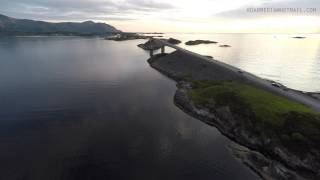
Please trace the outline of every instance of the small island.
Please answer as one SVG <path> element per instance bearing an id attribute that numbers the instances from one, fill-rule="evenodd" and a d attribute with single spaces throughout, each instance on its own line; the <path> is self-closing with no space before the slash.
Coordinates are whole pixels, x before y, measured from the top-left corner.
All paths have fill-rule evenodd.
<path id="1" fill-rule="evenodd" d="M 207 40 L 195 40 L 193 41 L 189 41 L 184 44 L 191 46 L 192 45 L 209 44 L 215 44 L 219 42 Z"/>
<path id="2" fill-rule="evenodd" d="M 163 47 L 163 44 L 158 41 L 157 41 L 152 38 L 150 38 L 147 42 L 140 44 L 136 45 L 139 47 L 145 50 L 155 50 L 159 49 Z M 176 45 L 181 43 L 181 41 L 173 38 L 168 38 L 170 39 L 162 39 L 162 40 L 167 42 L 173 45 Z"/>
<path id="3" fill-rule="evenodd" d="M 300 39 L 305 39 L 307 37 L 301 36 L 296 36 L 291 38 Z"/>
<path id="4" fill-rule="evenodd" d="M 229 45 L 221 45 L 218 47 L 232 47 Z"/>
<path id="5" fill-rule="evenodd" d="M 171 44 L 176 45 L 181 43 L 181 41 L 177 39 L 171 38 L 170 37 L 167 41 Z"/>

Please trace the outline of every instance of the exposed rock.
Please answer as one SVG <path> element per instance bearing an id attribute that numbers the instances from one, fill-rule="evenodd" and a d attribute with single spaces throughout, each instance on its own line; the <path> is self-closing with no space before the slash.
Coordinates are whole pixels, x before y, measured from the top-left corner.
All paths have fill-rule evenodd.
<path id="1" fill-rule="evenodd" d="M 305 39 L 307 37 L 301 36 L 295 36 L 297 37 L 293 37 L 291 38 L 300 39 Z"/>
<path id="2" fill-rule="evenodd" d="M 145 50 L 156 50 L 161 48 L 162 47 L 164 46 L 158 41 L 156 41 L 152 39 L 150 39 L 150 40 L 143 44 L 140 44 L 137 46 Z"/>
<path id="3" fill-rule="evenodd" d="M 229 148 L 236 158 L 241 162 L 245 164 L 253 170 L 261 177 L 266 180 L 271 180 L 275 179 L 280 180 L 303 180 L 307 179 L 299 175 L 295 172 L 282 165 L 282 164 L 276 161 L 273 161 L 268 158 L 262 154 L 256 151 L 253 151 L 243 146 L 236 144 L 232 144 Z"/>
<path id="4" fill-rule="evenodd" d="M 213 56 L 206 55 L 203 57 L 206 57 L 212 59 L 213 59 Z"/>
<path id="5" fill-rule="evenodd" d="M 174 45 L 180 44 L 182 42 L 180 40 L 172 38 L 170 38 L 166 41 Z"/>
<path id="6" fill-rule="evenodd" d="M 207 40 L 197 40 L 193 41 L 189 41 L 184 44 L 188 45 L 192 45 L 207 44 L 214 44 L 218 43 L 218 42 Z"/>
<path id="7" fill-rule="evenodd" d="M 232 47 L 229 45 L 221 45 L 218 47 Z"/>

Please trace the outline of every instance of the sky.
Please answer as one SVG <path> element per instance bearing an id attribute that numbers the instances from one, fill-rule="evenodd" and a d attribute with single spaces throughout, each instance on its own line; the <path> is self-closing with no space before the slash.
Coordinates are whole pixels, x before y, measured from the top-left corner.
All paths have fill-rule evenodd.
<path id="1" fill-rule="evenodd" d="M 11 17 L 29 19 L 42 20 L 56 22 L 74 21 L 79 22 L 89 20 L 108 23 L 123 31 L 138 32 L 174 32 L 197 33 L 320 33 L 320 0 L 0 0 L 0 13 Z"/>

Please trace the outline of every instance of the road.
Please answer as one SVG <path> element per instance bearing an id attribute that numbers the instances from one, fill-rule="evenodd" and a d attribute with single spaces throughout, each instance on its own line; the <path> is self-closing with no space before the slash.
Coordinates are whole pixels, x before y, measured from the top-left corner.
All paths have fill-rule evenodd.
<path id="1" fill-rule="evenodd" d="M 261 88 L 265 90 L 289 99 L 293 101 L 295 101 L 305 105 L 311 108 L 316 112 L 320 112 L 320 100 L 312 97 L 306 94 L 296 90 L 290 89 L 283 87 L 279 87 L 275 86 L 269 81 L 261 78 L 255 75 L 235 67 L 227 64 L 220 61 L 215 60 L 211 58 L 207 57 L 201 55 L 187 50 L 172 44 L 171 44 L 164 40 L 160 39 L 153 39 L 160 42 L 164 45 L 172 48 L 176 50 L 184 53 L 190 56 L 196 57 L 203 60 L 208 61 L 213 64 L 222 68 L 224 68 L 228 71 L 237 73 L 247 82 Z"/>

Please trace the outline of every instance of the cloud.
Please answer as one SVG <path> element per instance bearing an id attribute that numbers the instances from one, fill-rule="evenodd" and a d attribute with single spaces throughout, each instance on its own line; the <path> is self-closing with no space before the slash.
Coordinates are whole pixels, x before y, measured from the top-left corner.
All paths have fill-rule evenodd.
<path id="1" fill-rule="evenodd" d="M 128 5 L 123 6 L 122 4 L 120 7 L 126 7 L 127 9 L 138 10 L 143 10 L 141 11 L 150 10 L 163 10 L 172 9 L 176 8 L 172 5 L 168 3 L 157 2 L 150 0 L 128 0 L 124 2 Z"/>
<path id="2" fill-rule="evenodd" d="M 6 15 L 22 18 L 42 19 L 49 20 L 85 20 L 89 19 L 102 20 L 130 20 L 135 19 L 135 14 L 147 13 L 151 12 L 156 11 L 166 10 L 176 8 L 169 3 L 156 2 L 152 0 L 117 0 L 119 1 L 111 0 L 30 0 L 27 2 L 24 0 L 1 0 L 0 13 L 4 13 Z"/>
<path id="3" fill-rule="evenodd" d="M 267 17 L 282 16 L 320 16 L 320 7 L 319 0 L 303 0 L 305 1 L 297 0 L 264 0 L 259 3 L 251 5 L 246 5 L 239 8 L 228 11 L 223 12 L 216 14 L 212 15 L 215 17 L 242 19 L 247 19 Z M 265 8 L 264 12 L 255 12 L 259 8 Z M 281 12 L 275 12 L 280 8 L 285 8 L 288 10 L 284 10 Z M 293 12 L 298 9 L 301 8 L 302 12 Z M 291 8 L 291 10 L 287 9 L 287 8 Z M 312 12 L 309 11 L 311 10 Z"/>

